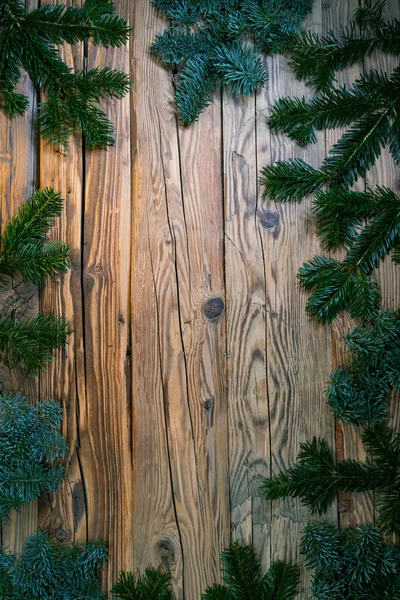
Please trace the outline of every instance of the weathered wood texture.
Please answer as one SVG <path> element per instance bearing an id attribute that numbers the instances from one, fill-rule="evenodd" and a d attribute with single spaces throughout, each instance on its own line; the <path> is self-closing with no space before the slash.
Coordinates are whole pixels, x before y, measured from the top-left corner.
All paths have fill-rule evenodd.
<path id="1" fill-rule="evenodd" d="M 299 442 L 313 435 L 324 436 L 340 455 L 362 456 L 358 437 L 349 429 L 336 428 L 323 394 L 332 365 L 343 359 L 341 333 L 351 324 L 344 318 L 332 328 L 318 326 L 305 315 L 306 296 L 297 288 L 296 273 L 302 263 L 320 251 L 309 201 L 297 206 L 265 202 L 258 184 L 258 170 L 266 163 L 299 155 L 317 167 L 340 132 L 321 134 L 316 145 L 302 150 L 283 136 L 272 134 L 265 123 L 273 102 L 282 95 L 311 95 L 311 91 L 295 81 L 284 56 L 264 60 L 271 76 L 266 88 L 254 98 L 234 98 L 225 89 L 191 129 L 179 127 L 173 109 L 173 77 L 149 51 L 153 38 L 166 24 L 148 0 L 117 0 L 118 10 L 133 26 L 130 44 L 124 49 L 99 49 L 89 44 L 63 48 L 66 61 L 75 68 L 105 64 L 131 71 L 134 88 L 130 98 L 106 105 L 115 126 L 117 145 L 108 151 L 88 150 L 77 136 L 64 152 L 56 152 L 38 139 L 34 123 L 36 97 L 25 80 L 32 102 L 26 117 L 10 121 L 1 114 L 0 167 L 1 223 L 13 214 L 18 203 L 36 186 L 54 186 L 66 200 L 65 210 L 52 235 L 71 244 L 72 268 L 66 276 L 47 285 L 40 295 L 40 307 L 69 317 L 73 331 L 67 350 L 59 353 L 37 384 L 3 371 L 1 385 L 39 398 L 55 396 L 65 408 L 64 431 L 70 445 L 67 479 L 56 494 L 24 510 L 3 527 L 1 540 L 18 550 L 24 538 L 39 526 L 65 541 L 105 538 L 110 546 L 110 563 L 104 578 L 109 586 L 120 569 L 142 571 L 147 564 L 160 564 L 170 570 L 177 599 L 196 600 L 207 585 L 220 579 L 219 552 L 232 539 L 253 543 L 265 566 L 278 557 L 299 560 L 298 544 L 302 527 L 311 516 L 298 502 L 264 503 L 260 487 L 262 478 L 285 467 L 296 458 Z M 347 21 L 358 0 L 318 0 L 306 26 L 319 33 Z M 374 516 L 372 498 L 340 499 L 340 518 L 334 506 L 326 518 L 345 524 Z M 395 268 L 388 263 L 380 272 L 385 305 L 399 305 Z M 386 154 L 367 182 L 393 185 L 397 176 Z M 308 577 L 302 569 L 301 599 L 309 599 Z M 38 309 L 37 292 L 33 288 L 26 295 L 32 311 Z M 380 58 L 366 67 L 390 68 L 389 61 Z M 391 421 L 399 424 L 398 402 L 393 402 Z M 391 11 L 398 10 L 397 1 L 390 0 Z"/>

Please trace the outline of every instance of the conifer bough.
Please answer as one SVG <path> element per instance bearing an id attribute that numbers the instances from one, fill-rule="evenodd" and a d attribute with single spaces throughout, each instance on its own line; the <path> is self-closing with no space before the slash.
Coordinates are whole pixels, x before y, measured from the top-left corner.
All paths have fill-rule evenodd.
<path id="1" fill-rule="evenodd" d="M 295 598 L 299 580 L 298 568 L 291 563 L 286 563 L 282 561 L 277 561 L 273 563 L 267 573 L 263 575 L 261 569 L 261 564 L 251 546 L 242 546 L 236 542 L 222 552 L 221 557 L 223 584 L 216 584 L 208 588 L 202 596 L 202 600 L 291 600 Z"/>
<path id="2" fill-rule="evenodd" d="M 325 512 L 335 499 L 338 492 L 360 493 L 371 490 L 376 492 L 379 516 L 376 523 L 384 533 L 400 533 L 400 434 L 394 434 L 391 429 L 383 425 L 366 430 L 363 436 L 363 442 L 367 451 L 372 458 L 362 462 L 348 459 L 337 463 L 325 440 L 314 438 L 310 441 L 301 444 L 297 464 L 283 472 L 263 481 L 266 500 L 275 500 L 280 498 L 297 497 L 314 513 L 321 514 Z"/>
<path id="3" fill-rule="evenodd" d="M 400 199 L 397 193 L 384 187 L 358 192 L 350 189 L 359 177 L 365 177 L 380 155 L 384 147 L 388 147 L 395 163 L 400 165 L 400 65 L 390 74 L 374 71 L 360 76 L 350 88 L 334 88 L 331 84 L 336 72 L 359 62 L 377 49 L 394 56 L 400 56 L 400 23 L 396 18 L 386 22 L 382 17 L 385 2 L 367 2 L 357 9 L 353 20 L 339 38 L 330 32 L 326 38 L 307 33 L 297 37 L 293 49 L 291 63 L 298 77 L 307 79 L 320 92 L 309 102 L 302 98 L 283 98 L 275 103 L 270 120 L 271 128 L 284 133 L 302 145 L 316 141 L 315 131 L 340 127 L 349 128 L 333 147 L 319 169 L 315 168 L 298 158 L 287 161 L 280 161 L 263 169 L 261 179 L 267 195 L 272 199 L 283 201 L 299 201 L 308 195 L 315 194 L 314 211 L 317 217 L 319 233 L 327 249 L 335 251 L 343 245 L 348 252 L 344 260 L 318 256 L 303 265 L 299 274 L 300 285 L 312 293 L 307 306 L 308 312 L 322 322 L 331 321 L 342 311 L 348 311 L 353 318 L 374 319 L 380 304 L 380 290 L 372 275 L 373 270 L 390 254 L 394 262 L 400 261 Z"/>
<path id="4" fill-rule="evenodd" d="M 17 510 L 22 505 L 38 499 L 41 493 L 45 491 L 54 492 L 66 473 L 59 461 L 64 458 L 67 451 L 66 441 L 59 431 L 63 412 L 57 402 L 53 400 L 47 400 L 34 406 L 30 404 L 27 399 L 19 395 L 14 396 L 8 394 L 0 396 L 0 522 L 8 519 L 10 510 Z"/>
<path id="5" fill-rule="evenodd" d="M 177 67 L 179 72 L 179 78 L 176 89 L 176 100 L 179 118 L 184 125 L 192 124 L 197 120 L 200 114 L 212 101 L 214 92 L 220 84 L 226 85 L 235 93 L 250 95 L 265 84 L 267 75 L 258 52 L 270 55 L 289 49 L 307 13 L 311 10 L 312 0 L 153 0 L 154 4 L 171 20 L 171 26 L 157 37 L 153 45 L 154 52 L 159 55 L 165 64 Z M 255 46 L 244 42 L 246 36 L 255 40 Z"/>
<path id="6" fill-rule="evenodd" d="M 144 574 L 139 576 L 135 579 L 134 575 L 130 572 L 126 573 L 122 572 L 119 577 L 118 581 L 114 585 L 112 589 L 112 594 L 116 600 L 173 600 L 170 582 L 171 578 L 170 574 L 163 572 L 159 567 L 158 569 L 146 568 Z"/>
<path id="7" fill-rule="evenodd" d="M 129 31 L 126 21 L 116 15 L 114 3 L 109 0 L 86 0 L 82 8 L 59 5 L 42 4 L 38 9 L 28 12 L 22 0 L 2 0 L 0 4 L 0 107 L 12 117 L 22 114 L 28 109 L 28 98 L 16 90 L 23 69 L 27 72 L 37 91 L 41 90 L 47 98 L 39 107 L 40 131 L 45 140 L 52 144 L 65 146 L 69 137 L 80 127 L 84 133 L 86 145 L 105 147 L 113 144 L 113 127 L 103 110 L 99 109 L 99 101 L 105 97 L 122 98 L 129 90 L 129 78 L 127 74 L 107 67 L 74 72 L 65 64 L 56 50 L 56 46 L 65 43 L 73 44 L 92 38 L 97 45 L 118 47 L 127 42 Z"/>
<path id="8" fill-rule="evenodd" d="M 389 393 L 400 388 L 400 311 L 387 310 L 379 312 L 374 322 L 364 326 L 359 326 L 344 336 L 344 340 L 349 352 L 346 363 L 332 372 L 331 379 L 327 393 L 329 404 L 338 418 L 343 422 L 373 426 L 386 419 L 387 413 L 387 401 Z"/>
<path id="9" fill-rule="evenodd" d="M 102 568 L 108 559 L 108 552 L 103 542 L 97 541 L 84 544 L 74 544 L 70 547 L 51 540 L 45 532 L 40 531 L 31 536 L 25 543 L 19 556 L 11 553 L 4 548 L 0 548 L 0 597 L 5 600 L 106 600 L 107 596 L 101 587 L 100 577 Z"/>
<path id="10" fill-rule="evenodd" d="M 69 246 L 57 241 L 50 241 L 46 235 L 54 223 L 54 219 L 61 214 L 63 202 L 59 195 L 51 188 L 34 191 L 31 200 L 27 201 L 18 209 L 17 213 L 6 226 L 0 237 L 0 285 L 4 287 L 8 285 L 10 279 L 19 274 L 25 280 L 42 285 L 46 278 L 65 272 L 69 267 Z M 50 314 L 40 314 L 19 320 L 6 316 L 0 316 L 0 352 L 11 368 L 19 366 L 28 374 L 42 368 L 51 358 L 53 350 L 65 347 L 69 332 L 68 323 L 66 319 Z"/>
<path id="11" fill-rule="evenodd" d="M 300 549 L 305 556 L 307 569 L 314 571 L 311 589 L 314 598 L 321 600 L 400 600 L 400 547 L 383 543 L 377 529 L 371 525 L 359 525 L 339 531 L 331 523 L 308 523 L 303 533 Z"/>

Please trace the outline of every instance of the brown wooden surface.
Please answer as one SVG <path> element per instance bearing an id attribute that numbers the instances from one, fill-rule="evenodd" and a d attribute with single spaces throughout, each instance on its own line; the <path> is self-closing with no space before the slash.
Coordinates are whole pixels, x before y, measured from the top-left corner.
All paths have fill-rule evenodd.
<path id="1" fill-rule="evenodd" d="M 260 487 L 262 479 L 294 462 L 300 442 L 314 435 L 324 436 L 340 456 L 362 456 L 359 439 L 351 430 L 336 427 L 323 395 L 332 365 L 343 359 L 341 334 L 350 324 L 344 317 L 332 328 L 315 325 L 305 314 L 306 295 L 296 286 L 297 267 L 320 251 L 309 203 L 280 205 L 264 201 L 258 182 L 258 172 L 265 163 L 298 155 L 317 167 L 340 132 L 320 134 L 317 144 L 302 150 L 283 136 L 270 133 L 266 120 L 273 102 L 282 95 L 311 95 L 311 91 L 295 80 L 284 56 L 264 59 L 271 78 L 257 97 L 237 98 L 224 89 L 191 129 L 179 127 L 174 113 L 172 76 L 149 51 L 154 36 L 166 23 L 148 0 L 117 0 L 118 12 L 130 20 L 133 30 L 127 48 L 103 50 L 90 45 L 63 48 L 65 60 L 76 69 L 104 64 L 131 72 L 134 89 L 129 99 L 106 103 L 107 111 L 115 125 L 117 144 L 106 152 L 87 149 L 79 135 L 60 153 L 39 141 L 34 126 L 35 96 L 25 80 L 33 105 L 25 117 L 11 121 L 1 114 L 0 165 L 1 220 L 2 224 L 35 186 L 54 186 L 66 200 L 65 210 L 52 235 L 71 244 L 72 268 L 66 276 L 48 284 L 40 296 L 40 307 L 69 317 L 73 331 L 67 350 L 60 352 L 38 382 L 21 380 L 16 373 L 1 372 L 2 388 L 17 389 L 33 397 L 56 397 L 66 409 L 63 429 L 70 445 L 67 478 L 56 494 L 26 508 L 2 528 L 2 542 L 16 549 L 38 526 L 67 541 L 103 538 L 110 544 L 110 562 L 104 579 L 109 586 L 121 569 L 140 571 L 151 563 L 169 569 L 177 599 L 197 600 L 206 586 L 220 579 L 219 554 L 232 538 L 254 545 L 265 567 L 275 558 L 297 559 L 300 530 L 311 516 L 298 501 L 264 503 Z M 318 33 L 346 22 L 358 0 L 317 1 L 306 26 Z M 334 506 L 326 518 L 342 524 L 375 516 L 371 497 L 340 500 L 340 519 Z M 389 262 L 380 272 L 385 305 L 399 305 L 395 268 Z M 393 185 L 397 176 L 386 154 L 367 182 Z M 309 599 L 308 578 L 303 569 L 300 599 Z M 33 288 L 27 296 L 31 310 L 38 310 L 37 294 Z M 379 58 L 369 66 L 390 69 L 389 61 Z M 391 420 L 398 425 L 398 402 L 392 402 Z M 398 10 L 397 1 L 391 0 L 391 11 Z"/>

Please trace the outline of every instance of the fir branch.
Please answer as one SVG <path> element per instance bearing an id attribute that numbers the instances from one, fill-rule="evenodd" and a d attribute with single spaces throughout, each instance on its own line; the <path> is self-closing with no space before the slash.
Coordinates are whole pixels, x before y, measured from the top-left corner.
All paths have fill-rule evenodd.
<path id="1" fill-rule="evenodd" d="M 261 565 L 255 554 L 254 550 L 249 546 L 242 546 L 235 542 L 221 554 L 221 559 L 224 585 L 215 584 L 207 589 L 202 596 L 202 600 L 290 600 L 295 597 L 299 579 L 298 569 L 295 565 L 281 561 L 274 562 L 269 570 L 264 576 L 261 572 Z"/>
<path id="2" fill-rule="evenodd" d="M 354 318 L 373 319 L 379 306 L 380 294 L 377 285 L 371 278 L 372 271 L 391 253 L 395 251 L 400 238 L 400 199 L 391 189 L 378 187 L 376 191 L 356 192 L 337 189 L 317 193 L 314 209 L 318 219 L 319 233 L 329 249 L 335 249 L 341 245 L 348 246 L 348 253 L 343 261 L 318 256 L 304 264 L 299 273 L 299 280 L 302 287 L 313 292 L 307 304 L 307 310 L 314 316 L 323 322 L 333 320 L 339 312 L 347 310 Z"/>
<path id="3" fill-rule="evenodd" d="M 356 10 L 353 20 L 343 29 L 340 37 L 331 32 L 324 36 L 320 36 L 309 32 L 305 32 L 298 36 L 294 46 L 290 64 L 299 79 L 304 79 L 319 91 L 328 89 L 335 77 L 335 73 L 360 62 L 379 50 L 387 54 L 400 56 L 400 22 L 396 18 L 386 23 L 382 19 L 382 3 L 373 4 L 367 1 L 362 7 Z"/>
<path id="4" fill-rule="evenodd" d="M 363 437 L 363 442 L 372 457 L 372 462 L 368 461 L 363 463 L 347 459 L 336 464 L 334 458 L 325 441 L 314 437 L 312 441 L 300 444 L 301 451 L 298 456 L 298 463 L 286 471 L 264 480 L 264 489 L 266 500 L 272 500 L 289 497 L 298 497 L 314 513 L 322 514 L 333 502 L 338 492 L 360 493 L 370 490 L 377 492 L 377 505 L 380 515 L 378 523 L 383 532 L 400 533 L 400 497 L 399 493 L 400 485 L 400 434 L 396 435 L 388 428 L 379 425 L 366 431 Z"/>
<path id="5" fill-rule="evenodd" d="M 306 196 L 310 195 L 317 191 L 328 182 L 328 175 L 322 171 L 315 169 L 299 158 L 295 158 L 288 161 L 278 161 L 272 166 L 268 165 L 262 168 L 260 182 L 264 187 L 269 198 L 283 202 L 290 201 L 300 201 Z"/>
<path id="6" fill-rule="evenodd" d="M 234 93 L 253 94 L 266 83 L 267 75 L 257 52 L 272 54 L 283 51 L 291 45 L 295 34 L 299 29 L 312 4 L 311 0 L 211 0 L 157 0 L 153 3 L 171 20 L 170 28 L 158 34 L 153 45 L 153 50 L 168 66 L 179 65 L 179 76 L 176 91 L 176 99 L 179 118 L 185 126 L 195 122 L 204 108 L 212 101 L 213 92 L 219 82 L 229 86 Z M 255 49 L 246 44 L 245 38 L 255 39 Z"/>
<path id="7" fill-rule="evenodd" d="M 398 546 L 384 544 L 376 528 L 371 525 L 358 525 L 354 528 L 349 527 L 342 531 L 338 531 L 334 526 L 328 523 L 313 522 L 308 524 L 303 533 L 301 545 L 301 551 L 305 556 L 307 569 L 314 571 L 312 582 L 312 589 L 313 597 L 323 600 L 380 600 L 384 598 L 388 600 L 398 600 L 400 596 L 400 551 Z"/>
<path id="8" fill-rule="evenodd" d="M 63 201 L 58 194 L 51 188 L 35 191 L 30 201 L 26 201 L 22 206 L 18 208 L 17 213 L 9 222 L 0 238 L 0 274 L 12 277 L 19 273 L 25 279 L 42 285 L 46 277 L 52 277 L 59 273 L 63 273 L 69 268 L 69 246 L 58 242 L 48 242 L 46 235 L 49 230 L 54 224 L 54 219 L 60 215 L 63 207 Z"/>
<path id="9" fill-rule="evenodd" d="M 367 320 L 374 319 L 380 303 L 380 291 L 372 277 L 374 269 L 390 254 L 395 262 L 398 258 L 400 231 L 400 205 L 398 195 L 389 189 L 378 187 L 375 191 L 357 192 L 348 189 L 361 177 L 365 177 L 380 155 L 383 148 L 388 146 L 395 161 L 400 159 L 398 123 L 400 88 L 400 66 L 389 76 L 375 71 L 359 78 L 350 89 L 332 88 L 318 94 L 309 102 L 302 98 L 283 98 L 276 103 L 270 121 L 271 128 L 283 132 L 302 144 L 316 141 L 316 130 L 347 126 L 347 130 L 331 150 L 318 170 L 298 158 L 266 166 L 261 173 L 261 181 L 268 196 L 273 200 L 288 201 L 299 201 L 308 195 L 315 194 L 314 211 L 317 217 L 319 232 L 328 250 L 336 250 L 342 245 L 348 249 L 343 261 L 317 256 L 304 264 L 299 273 L 299 285 L 312 292 L 307 305 L 308 313 L 323 322 L 331 321 L 342 311 L 349 311 L 352 317 Z M 357 23 L 361 23 L 365 31 L 376 30 L 380 36 L 389 31 L 392 25 L 382 22 L 382 6 L 367 3 L 356 12 Z M 324 40 L 307 34 L 297 42 L 301 46 L 312 39 L 315 47 L 332 44 L 333 49 L 337 48 L 338 40 L 331 34 Z M 352 26 L 341 35 L 346 42 L 353 35 Z M 314 51 L 310 42 L 308 61 L 315 63 Z"/>
<path id="10" fill-rule="evenodd" d="M 112 125 L 98 106 L 100 99 L 107 97 L 121 98 L 130 90 L 128 74 L 108 69 L 73 73 L 61 59 L 55 46 L 65 43 L 73 44 L 92 38 L 97 45 L 118 47 L 126 43 L 129 35 L 129 28 L 124 20 L 116 16 L 114 3 L 107 0 L 87 0 L 82 8 L 45 4 L 27 13 L 21 0 L 5 0 L 0 15 L 0 101 L 0 107 L 12 116 L 23 113 L 27 107 L 27 98 L 15 92 L 16 86 L 21 76 L 21 69 L 26 70 L 36 88 L 41 89 L 47 96 L 47 100 L 40 108 L 40 124 L 43 137 L 52 144 L 65 145 L 78 126 L 82 128 L 88 145 L 108 146 L 113 143 Z"/>
<path id="11" fill-rule="evenodd" d="M 323 323 L 332 321 L 341 311 L 348 311 L 353 318 L 366 320 L 374 318 L 380 306 L 380 293 L 378 284 L 368 275 L 362 272 L 358 265 L 350 261 L 341 261 L 321 256 L 317 256 L 307 262 L 300 268 L 298 277 L 300 285 L 306 290 L 313 292 L 307 303 L 306 309 L 309 314 Z"/>
<path id="12" fill-rule="evenodd" d="M 112 589 L 113 594 L 117 600 L 172 600 L 172 596 L 169 573 L 164 573 L 159 569 L 156 570 L 147 568 L 143 575 L 139 576 L 136 582 L 132 573 L 121 573 L 118 580 L 114 585 Z"/>
<path id="13" fill-rule="evenodd" d="M 7 519 L 10 511 L 38 498 L 43 491 L 55 491 L 59 483 L 64 477 L 64 468 L 58 463 L 65 455 L 67 451 L 66 441 L 59 432 L 63 411 L 55 400 L 48 400 L 35 406 L 31 405 L 26 398 L 20 396 L 0 395 L 0 521 Z"/>
<path id="14" fill-rule="evenodd" d="M 396 117 L 397 98 L 400 91 L 399 82 L 399 69 L 395 69 L 390 78 L 385 74 L 374 71 L 361 76 L 355 81 L 350 89 L 343 87 L 331 88 L 325 92 L 317 94 L 308 103 L 304 98 L 283 98 L 275 102 L 269 124 L 271 128 L 284 133 L 294 140 L 303 145 L 316 141 L 315 130 L 321 130 L 348 126 L 369 114 L 376 114 L 376 120 L 382 112 L 387 113 L 394 121 Z"/>
<path id="15" fill-rule="evenodd" d="M 9 221 L 0 237 L 0 283 L 6 285 L 8 278 L 20 274 L 24 279 L 42 285 L 47 277 L 53 277 L 66 271 L 69 266 L 69 247 L 62 243 L 48 240 L 47 234 L 61 213 L 63 205 L 60 195 L 50 188 L 34 192 L 31 199 L 18 208 L 16 215 Z M 20 365 L 27 374 L 44 367 L 45 363 L 51 359 L 52 351 L 64 347 L 69 333 L 68 322 L 51 314 L 47 315 L 41 314 L 18 321 L 7 317 L 0 319 L 0 351 L 10 368 Z"/>
<path id="16" fill-rule="evenodd" d="M 397 113 L 400 107 L 399 98 L 400 89 L 392 91 L 397 95 L 396 100 L 380 110 L 370 111 L 375 96 L 368 96 L 349 114 L 348 107 L 357 97 L 342 91 L 333 92 L 328 102 L 337 101 L 335 111 L 329 114 L 327 96 L 316 97 L 312 107 L 300 99 L 282 99 L 275 105 L 276 113 L 271 116 L 270 123 L 272 128 L 281 130 L 303 144 L 315 141 L 314 127 L 321 129 L 352 122 L 355 118 L 359 120 L 350 126 L 346 132 L 332 148 L 318 171 L 299 159 L 280 161 L 263 169 L 261 181 L 269 198 L 284 201 L 298 201 L 327 185 L 331 188 L 342 187 L 349 188 L 359 177 L 363 177 L 374 164 L 385 146 L 389 145 L 393 157 L 397 162 L 399 156 L 396 136 L 397 128 Z"/>
<path id="17" fill-rule="evenodd" d="M 56 316 L 51 313 L 45 314 L 40 314 L 17 321 L 8 317 L 0 320 L 0 352 L 11 370 L 18 365 L 27 375 L 44 368 L 47 362 L 51 361 L 53 351 L 66 347 L 68 336 L 71 332 L 66 319 Z"/>

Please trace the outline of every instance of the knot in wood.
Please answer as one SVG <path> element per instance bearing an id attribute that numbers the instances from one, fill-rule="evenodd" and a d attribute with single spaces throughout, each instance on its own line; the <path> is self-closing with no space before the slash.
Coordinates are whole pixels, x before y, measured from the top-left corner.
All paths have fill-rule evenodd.
<path id="1" fill-rule="evenodd" d="M 204 406 L 206 410 L 210 410 L 212 406 L 212 399 L 206 399 L 204 403 Z"/>
<path id="2" fill-rule="evenodd" d="M 264 211 L 266 212 L 261 213 L 260 220 L 261 224 L 264 228 L 268 229 L 272 228 L 276 226 L 279 220 L 279 216 L 277 212 L 268 211 Z"/>
<path id="3" fill-rule="evenodd" d="M 174 542 L 166 538 L 158 541 L 156 545 L 156 551 L 161 562 L 167 570 L 171 569 L 176 561 L 176 552 Z"/>
<path id="4" fill-rule="evenodd" d="M 58 527 L 55 532 L 55 536 L 58 541 L 64 541 L 69 538 L 69 535 L 67 531 L 61 527 Z"/>
<path id="5" fill-rule="evenodd" d="M 223 312 L 224 308 L 224 303 L 222 299 L 217 297 L 218 298 L 212 298 L 207 301 L 204 306 L 204 313 L 207 318 L 211 320 L 216 318 Z"/>

